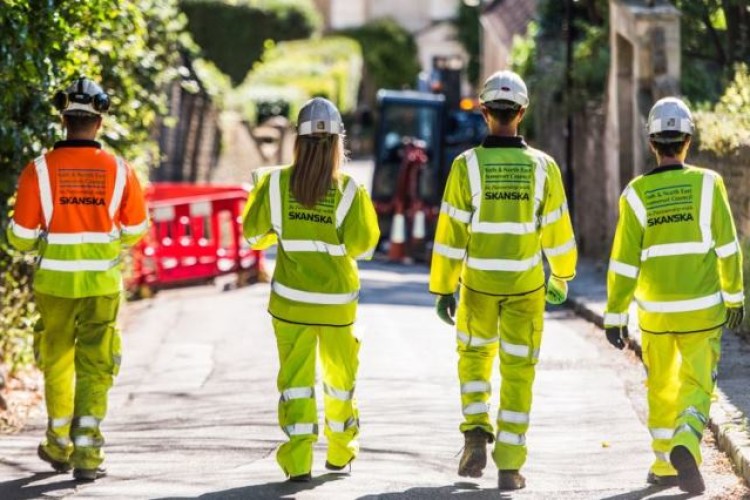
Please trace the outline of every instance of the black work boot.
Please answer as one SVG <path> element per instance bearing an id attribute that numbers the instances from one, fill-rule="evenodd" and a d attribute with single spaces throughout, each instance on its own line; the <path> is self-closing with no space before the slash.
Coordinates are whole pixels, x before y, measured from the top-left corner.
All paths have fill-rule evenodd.
<path id="1" fill-rule="evenodd" d="M 505 491 L 516 490 L 525 488 L 526 484 L 525 477 L 517 470 L 498 470 L 498 489 Z"/>
<path id="2" fill-rule="evenodd" d="M 342 465 L 336 465 L 327 460 L 325 464 L 325 468 L 330 471 L 333 472 L 346 474 L 351 472 L 351 464 L 354 459 L 353 457 L 349 461 Z"/>
<path id="3" fill-rule="evenodd" d="M 458 471 L 458 476 L 477 478 L 482 476 L 483 470 L 486 466 L 487 462 L 487 447 L 488 443 L 492 442 L 492 436 L 480 428 L 475 428 L 464 432 L 465 442 L 463 454 L 460 460 Z"/>
<path id="4" fill-rule="evenodd" d="M 73 472 L 73 476 L 77 481 L 92 482 L 103 477 L 107 475 L 106 469 L 99 467 L 92 469 L 75 468 Z"/>
<path id="5" fill-rule="evenodd" d="M 678 445 L 671 450 L 670 457 L 670 461 L 672 465 L 678 472 L 678 485 L 681 490 L 693 494 L 699 494 L 705 492 L 705 484 L 695 459 L 690 452 L 685 446 Z"/>
<path id="6" fill-rule="evenodd" d="M 675 475 L 669 475 L 665 476 L 656 474 L 650 471 L 647 476 L 647 483 L 655 486 L 664 487 L 671 487 L 678 486 L 678 477 Z"/>
<path id="7" fill-rule="evenodd" d="M 50 464 L 55 471 L 59 473 L 65 473 L 71 470 L 71 466 L 68 462 L 64 462 L 53 459 L 45 450 L 43 446 L 40 444 L 37 450 L 38 457 L 42 460 Z"/>

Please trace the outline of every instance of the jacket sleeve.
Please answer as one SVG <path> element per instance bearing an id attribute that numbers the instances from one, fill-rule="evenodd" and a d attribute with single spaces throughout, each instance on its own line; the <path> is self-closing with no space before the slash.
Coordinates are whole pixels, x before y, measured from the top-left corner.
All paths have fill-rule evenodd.
<path id="1" fill-rule="evenodd" d="M 737 306 L 744 303 L 742 255 L 742 250 L 739 244 L 725 186 L 721 177 L 717 175 L 715 179 L 715 188 L 713 200 L 712 221 L 712 233 L 715 240 L 715 251 L 718 257 L 718 265 L 721 289 L 724 302 L 727 306 Z"/>
<path id="2" fill-rule="evenodd" d="M 640 269 L 642 243 L 643 237 L 643 227 L 627 200 L 628 191 L 632 189 L 629 185 L 620 198 L 619 205 L 620 214 L 615 234 L 607 277 L 607 305 L 604 317 L 604 323 L 605 327 L 628 325 L 628 311 L 634 295 L 637 284 L 637 280 Z"/>
<path id="3" fill-rule="evenodd" d="M 243 213 L 243 235 L 253 249 L 262 250 L 267 248 L 277 243 L 277 237 L 276 233 L 272 231 L 271 213 L 269 191 L 270 181 L 269 183 L 270 175 L 263 175 L 249 195 L 248 200 Z"/>
<path id="4" fill-rule="evenodd" d="M 469 226 L 473 211 L 471 200 L 472 195 L 468 180 L 466 162 L 462 154 L 453 163 L 446 185 L 438 220 L 433 248 L 430 275 L 429 288 L 431 293 L 443 295 L 453 294 L 458 287 L 459 280 L 469 241 Z"/>
<path id="5" fill-rule="evenodd" d="M 147 232 L 149 223 L 148 218 L 145 198 L 142 187 L 134 170 L 128 164 L 127 169 L 128 173 L 120 210 L 121 234 L 121 241 L 126 245 L 133 245 L 139 241 Z"/>
<path id="6" fill-rule="evenodd" d="M 364 186 L 358 186 L 354 199 L 340 229 L 340 233 L 349 257 L 360 260 L 367 260 L 371 259 L 380 236 L 376 211 L 370 198 Z M 353 178 L 347 182 L 354 183 Z"/>
<path id="7" fill-rule="evenodd" d="M 32 251 L 38 249 L 40 230 L 45 225 L 37 177 L 33 162 L 21 172 L 14 210 L 7 232 L 8 241 L 11 245 L 21 251 Z"/>
<path id="8" fill-rule="evenodd" d="M 549 161 L 547 168 L 547 186 L 541 214 L 541 240 L 542 248 L 551 268 L 552 275 L 563 280 L 570 280 L 575 277 L 577 260 L 577 247 L 559 167 L 553 161 Z"/>

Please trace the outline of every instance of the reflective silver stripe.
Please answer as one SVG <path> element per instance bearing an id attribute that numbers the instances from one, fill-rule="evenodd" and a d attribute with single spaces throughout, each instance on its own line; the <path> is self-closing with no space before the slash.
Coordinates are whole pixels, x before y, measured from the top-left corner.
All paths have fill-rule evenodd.
<path id="1" fill-rule="evenodd" d="M 270 173 L 269 197 L 271 212 L 271 223 L 273 228 L 279 236 L 281 236 L 282 226 L 282 209 L 280 187 L 280 170 L 276 170 Z"/>
<path id="2" fill-rule="evenodd" d="M 658 451 L 654 451 L 655 456 L 658 461 L 670 463 L 669 455 L 667 453 Z"/>
<path id="3" fill-rule="evenodd" d="M 650 428 L 649 431 L 653 439 L 667 440 L 671 440 L 673 436 L 674 432 L 674 428 Z"/>
<path id="4" fill-rule="evenodd" d="M 714 185 L 714 175 L 710 173 L 706 172 L 703 175 L 703 183 L 701 193 L 701 201 L 699 218 L 699 222 L 701 230 L 703 243 L 709 247 L 713 246 L 713 238 L 711 228 L 711 222 L 713 207 Z"/>
<path id="5" fill-rule="evenodd" d="M 731 293 L 723 291 L 721 292 L 724 302 L 732 303 L 743 302 L 745 296 L 743 291 L 735 293 Z"/>
<path id="6" fill-rule="evenodd" d="M 513 411 L 507 410 L 501 410 L 499 413 L 499 420 L 509 423 L 522 424 L 529 424 L 529 414 L 527 413 Z"/>
<path id="7" fill-rule="evenodd" d="M 668 256 L 683 255 L 700 254 L 700 255 L 708 253 L 710 249 L 710 242 L 687 242 L 685 243 L 677 243 L 654 245 L 642 250 L 641 255 L 641 260 L 644 261 L 650 258 Z"/>
<path id="8" fill-rule="evenodd" d="M 355 256 L 355 260 L 368 260 L 372 258 L 376 249 L 375 246 L 356 257 Z"/>
<path id="9" fill-rule="evenodd" d="M 351 178 L 343 191 L 343 195 L 336 209 L 336 229 L 340 228 L 350 209 L 357 191 L 357 187 L 356 182 Z"/>
<path id="10" fill-rule="evenodd" d="M 491 392 L 491 386 L 490 382 L 478 380 L 479 381 L 471 381 L 461 384 L 461 394 L 476 393 L 484 393 Z"/>
<path id="11" fill-rule="evenodd" d="M 127 226 L 128 225 L 123 225 L 121 229 L 123 233 L 131 234 L 133 235 L 140 234 L 144 232 L 148 229 L 148 220 L 146 219 L 139 224 Z"/>
<path id="12" fill-rule="evenodd" d="M 467 152 L 465 156 L 472 200 L 472 205 L 474 208 L 473 221 L 479 221 L 479 210 L 481 203 L 482 186 L 481 181 L 481 176 L 476 152 L 472 149 Z"/>
<path id="13" fill-rule="evenodd" d="M 541 254 L 537 253 L 533 258 L 524 260 L 496 259 L 486 259 L 482 258 L 468 257 L 467 262 L 467 266 L 474 269 L 493 271 L 514 271 L 518 272 L 532 269 L 540 263 L 541 259 Z"/>
<path id="14" fill-rule="evenodd" d="M 497 441 L 501 443 L 519 446 L 524 446 L 526 442 L 525 435 L 521 434 L 517 434 L 505 431 L 500 431 L 497 435 Z"/>
<path id="15" fill-rule="evenodd" d="M 508 354 L 519 357 L 528 357 L 530 349 L 529 346 L 523 345 L 513 344 L 500 340 L 500 345 L 502 350 Z"/>
<path id="16" fill-rule="evenodd" d="M 31 239 L 35 240 L 39 237 L 40 231 L 37 229 L 30 229 L 25 227 L 18 224 L 12 219 L 10 222 L 10 227 L 13 234 L 18 237 L 24 239 Z"/>
<path id="17" fill-rule="evenodd" d="M 684 410 L 680 414 L 680 416 L 691 416 L 695 418 L 701 422 L 701 424 L 705 426 L 709 420 L 693 406 L 690 406 Z"/>
<path id="18" fill-rule="evenodd" d="M 480 222 L 476 216 L 472 226 L 472 231 L 477 233 L 494 234 L 509 234 L 522 235 L 534 233 L 537 229 L 536 224 L 532 222 L 525 223 L 505 222 L 495 223 L 497 222 Z"/>
<path id="19" fill-rule="evenodd" d="M 457 330 L 457 340 L 462 342 L 468 346 L 481 346 L 491 344 L 499 341 L 499 337 L 486 338 L 474 336 L 470 336 L 463 332 Z"/>
<path id="20" fill-rule="evenodd" d="M 707 296 L 694 299 L 675 301 L 657 301 L 659 302 L 645 301 L 636 299 L 638 304 L 644 311 L 651 312 L 665 313 L 680 312 L 686 312 L 706 309 L 717 305 L 722 302 L 722 296 L 720 292 Z"/>
<path id="21" fill-rule="evenodd" d="M 469 223 L 471 220 L 471 212 L 459 209 L 451 205 L 446 202 L 442 202 L 440 212 L 446 214 L 452 218 L 460 222 L 465 223 Z"/>
<path id="22" fill-rule="evenodd" d="M 289 401 L 295 399 L 299 399 L 314 398 L 315 393 L 313 387 L 294 387 L 292 388 L 288 388 L 281 392 L 280 400 L 283 402 Z"/>
<path id="23" fill-rule="evenodd" d="M 609 271 L 634 279 L 636 279 L 639 273 L 639 267 L 635 266 L 611 259 L 609 265 Z"/>
<path id="24" fill-rule="evenodd" d="M 317 424 L 307 423 L 300 424 L 294 424 L 285 426 L 281 429 L 289 436 L 304 435 L 318 435 L 318 428 Z"/>
<path id="25" fill-rule="evenodd" d="M 43 258 L 40 263 L 39 268 L 49 270 L 66 272 L 89 271 L 107 271 L 115 267 L 120 263 L 120 259 L 106 260 L 58 260 Z"/>
<path id="26" fill-rule="evenodd" d="M 344 432 L 348 429 L 352 427 L 356 427 L 358 424 L 357 419 L 350 417 L 346 422 L 342 422 L 328 419 L 326 419 L 326 423 L 330 429 L 334 432 Z"/>
<path id="27" fill-rule="evenodd" d="M 565 243 L 556 247 L 548 248 L 544 248 L 544 254 L 548 257 L 553 257 L 565 254 L 576 248 L 576 242 L 574 237 L 573 237 Z"/>
<path id="28" fill-rule="evenodd" d="M 608 312 L 604 314 L 603 322 L 605 326 L 628 326 L 629 314 L 627 313 L 610 313 Z"/>
<path id="29" fill-rule="evenodd" d="M 53 199 L 48 170 L 45 157 L 43 156 L 39 156 L 34 160 L 40 193 L 40 197 L 43 213 L 45 219 L 46 227 L 49 228 L 50 223 L 53 213 Z"/>
<path id="30" fill-rule="evenodd" d="M 358 298 L 359 292 L 343 293 L 327 293 L 309 292 L 291 288 L 274 281 L 272 284 L 272 290 L 279 295 L 285 298 L 296 301 L 301 302 L 328 305 L 336 305 L 347 304 L 354 301 Z"/>
<path id="31" fill-rule="evenodd" d="M 739 252 L 739 245 L 736 240 L 728 244 L 715 248 L 715 252 L 719 258 L 726 258 L 738 252 Z"/>
<path id="32" fill-rule="evenodd" d="M 119 157 L 116 157 L 116 161 L 117 167 L 113 194 L 109 206 L 109 215 L 111 219 L 113 219 L 121 205 L 123 195 L 127 179 L 127 168 L 123 159 Z"/>
<path id="33" fill-rule="evenodd" d="M 540 220 L 542 226 L 546 226 L 555 222 L 561 218 L 568 210 L 568 206 L 566 201 L 557 209 L 552 211 L 547 214 L 542 216 Z"/>
<path id="34" fill-rule="evenodd" d="M 83 435 L 85 436 L 73 436 L 73 442 L 76 447 L 99 447 L 103 444 L 101 439 L 97 439 L 93 437 Z"/>
<path id="35" fill-rule="evenodd" d="M 313 240 L 282 240 L 281 243 L 284 250 L 288 252 L 310 252 L 327 253 L 332 256 L 346 256 L 346 246 L 342 244 L 330 244 L 325 242 Z"/>
<path id="36" fill-rule="evenodd" d="M 451 247 L 440 243 L 435 242 L 433 247 L 433 251 L 441 255 L 451 259 L 458 260 L 463 260 L 466 255 L 466 250 L 462 248 Z"/>
<path id="37" fill-rule="evenodd" d="M 462 412 L 465 415 L 474 415 L 486 413 L 490 412 L 490 408 L 489 404 L 480 402 L 473 402 L 463 407 Z"/>
<path id="38" fill-rule="evenodd" d="M 67 447 L 71 444 L 71 440 L 67 437 L 56 437 L 55 440 L 59 446 L 66 448 Z"/>
<path id="39" fill-rule="evenodd" d="M 91 416 L 81 416 L 74 419 L 73 427 L 78 428 L 91 428 L 95 429 L 99 427 L 100 421 L 97 417 Z"/>
<path id="40" fill-rule="evenodd" d="M 337 399 L 341 401 L 350 401 L 353 397 L 354 391 L 354 387 L 350 390 L 343 390 L 335 388 L 329 385 L 324 383 L 323 386 L 325 394 L 333 398 Z"/>
<path id="41" fill-rule="evenodd" d="M 533 212 L 536 216 L 544 199 L 544 195 L 547 173 L 547 159 L 539 154 L 535 159 L 535 191 Z"/>
<path id="42" fill-rule="evenodd" d="M 90 243 L 97 244 L 107 244 L 111 243 L 119 238 L 119 234 L 116 230 L 111 233 L 88 232 L 74 233 L 51 233 L 47 234 L 46 238 L 49 244 L 69 245 L 86 244 Z"/>
<path id="43" fill-rule="evenodd" d="M 693 434 L 698 440 L 702 440 L 702 433 L 686 423 L 679 426 L 675 429 L 674 436 L 676 436 L 679 434 L 688 432 Z"/>
<path id="44" fill-rule="evenodd" d="M 246 240 L 250 246 L 254 245 L 265 235 L 263 235 L 253 236 L 255 237 L 246 238 Z"/>
<path id="45" fill-rule="evenodd" d="M 626 191 L 625 196 L 628 203 L 642 226 L 646 228 L 647 218 L 647 213 L 645 208 L 643 204 L 638 195 L 632 187 L 633 186 L 629 186 Z"/>
<path id="46" fill-rule="evenodd" d="M 50 428 L 55 429 L 68 425 L 72 420 L 72 415 L 67 417 L 51 418 L 47 421 Z"/>

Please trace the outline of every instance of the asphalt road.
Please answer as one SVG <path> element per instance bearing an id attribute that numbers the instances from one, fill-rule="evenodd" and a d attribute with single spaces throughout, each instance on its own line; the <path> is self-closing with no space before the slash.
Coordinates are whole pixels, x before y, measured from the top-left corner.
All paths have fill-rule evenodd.
<path id="1" fill-rule="evenodd" d="M 52 475 L 35 456 L 35 446 L 43 431 L 43 421 L 37 421 L 21 434 L 0 438 L 0 499 L 53 498 L 244 498 L 388 499 L 427 498 L 502 498 L 496 490 L 496 474 L 490 465 L 483 479 L 467 481 L 454 473 L 462 443 L 454 332 L 434 316 L 425 268 L 370 263 L 362 267 L 363 288 L 358 333 L 362 340 L 360 377 L 357 387 L 362 419 L 362 452 L 349 477 L 324 472 L 323 436 L 316 452 L 313 482 L 304 485 L 286 483 L 274 460 L 274 449 L 285 437 L 276 425 L 276 350 L 269 318 L 265 311 L 269 288 L 266 284 L 225 291 L 214 285 L 165 292 L 130 307 L 125 336 L 123 373 L 112 393 L 109 418 L 104 422 L 110 475 L 94 484 L 76 485 L 68 475 Z M 677 489 L 661 490 L 646 487 L 645 477 L 651 457 L 648 433 L 644 424 L 642 370 L 637 362 L 607 347 L 600 331 L 562 309 L 548 314 L 535 390 L 527 468 L 528 488 L 512 498 L 610 499 L 685 498 Z M 721 456 L 707 446 L 706 478 L 710 488 L 707 498 L 741 498 L 746 492 Z"/>

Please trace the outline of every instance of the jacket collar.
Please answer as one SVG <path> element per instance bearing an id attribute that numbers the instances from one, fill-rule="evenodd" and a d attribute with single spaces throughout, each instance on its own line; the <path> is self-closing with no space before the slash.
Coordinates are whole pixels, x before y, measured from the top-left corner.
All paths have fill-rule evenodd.
<path id="1" fill-rule="evenodd" d="M 481 145 L 486 148 L 519 148 L 524 149 L 529 147 L 522 136 L 502 136 L 487 135 Z"/>
<path id="2" fill-rule="evenodd" d="M 668 171 L 680 170 L 684 168 L 684 164 L 673 164 L 671 165 L 659 166 L 654 168 L 645 174 L 643 175 L 650 175 L 657 174 Z"/>
<path id="3" fill-rule="evenodd" d="M 92 148 L 101 149 L 102 147 L 100 142 L 94 140 L 74 139 L 59 141 L 54 144 L 54 149 L 63 148 Z"/>

